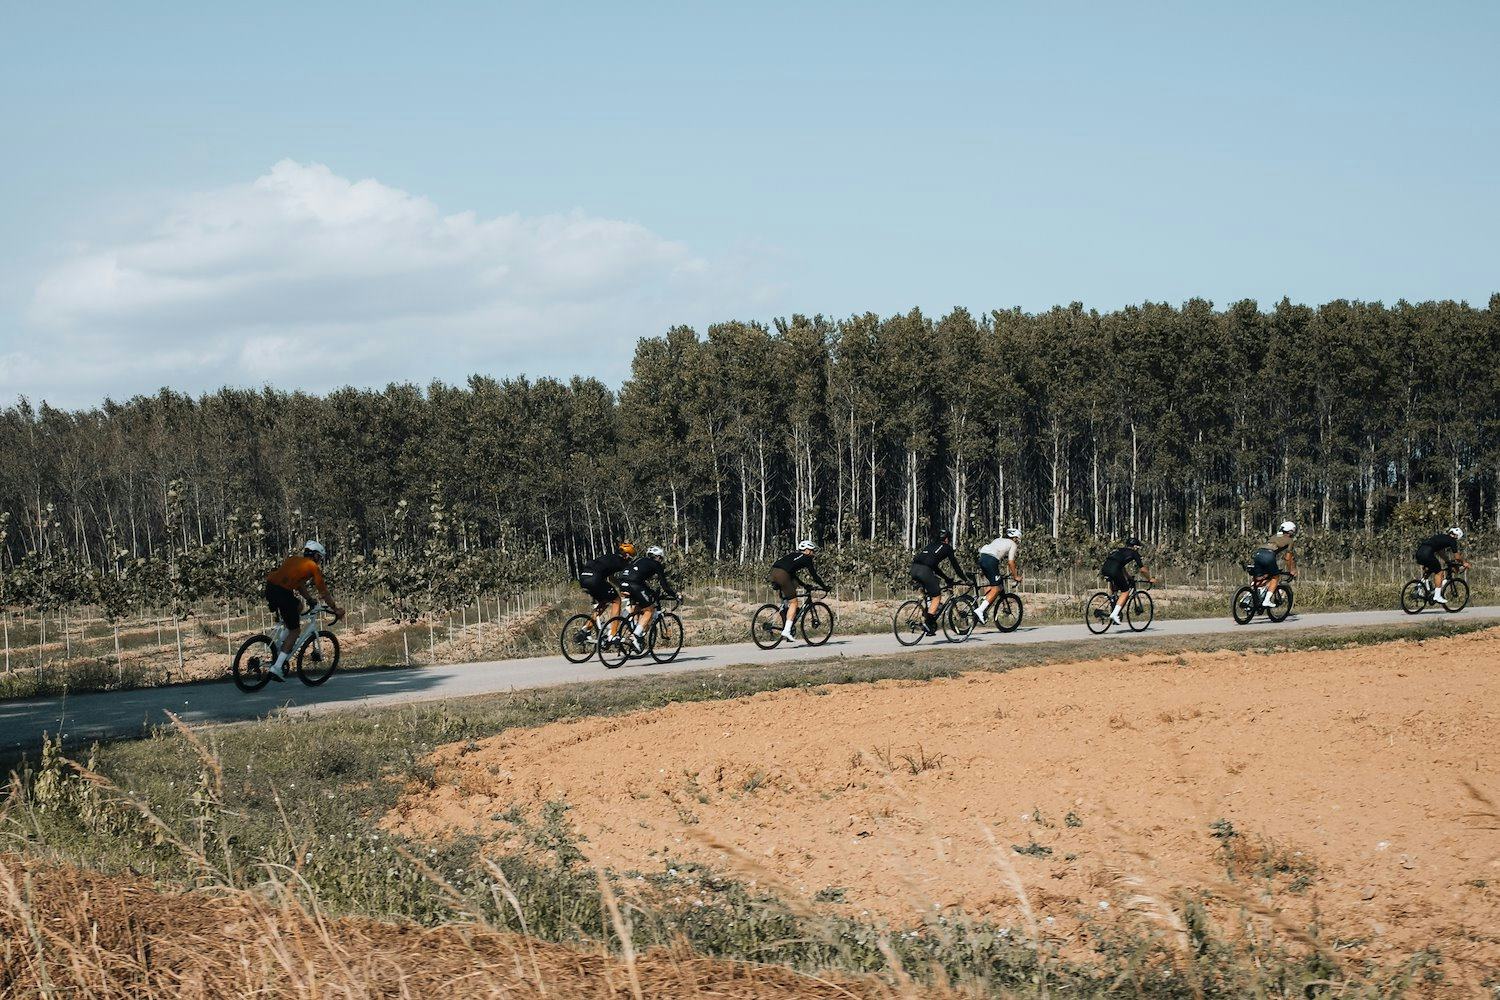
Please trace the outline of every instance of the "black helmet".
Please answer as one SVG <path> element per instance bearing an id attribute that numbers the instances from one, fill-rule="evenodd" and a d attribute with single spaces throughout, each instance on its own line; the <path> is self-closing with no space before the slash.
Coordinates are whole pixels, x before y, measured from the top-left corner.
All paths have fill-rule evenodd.
<path id="1" fill-rule="evenodd" d="M 1132 536 L 1127 539 L 1125 543 L 1127 547 L 1139 547 L 1144 544 L 1139 538 Z"/>
<path id="2" fill-rule="evenodd" d="M 948 529 L 943 529 L 938 533 L 938 538 L 943 542 L 951 541 L 952 537 L 952 531 Z"/>

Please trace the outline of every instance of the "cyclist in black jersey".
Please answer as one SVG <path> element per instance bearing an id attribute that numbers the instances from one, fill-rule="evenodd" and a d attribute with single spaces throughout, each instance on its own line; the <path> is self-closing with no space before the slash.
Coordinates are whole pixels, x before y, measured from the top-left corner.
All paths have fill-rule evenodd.
<path id="1" fill-rule="evenodd" d="M 1446 605 L 1447 601 L 1442 592 L 1446 560 L 1451 559 L 1460 563 L 1465 570 L 1472 565 L 1462 556 L 1459 545 L 1463 537 L 1462 529 L 1455 526 L 1421 541 L 1413 558 L 1430 573 L 1432 600 L 1436 603 Z"/>
<path id="2" fill-rule="evenodd" d="M 910 577 L 922 590 L 928 599 L 924 616 L 926 630 L 929 635 L 936 634 L 937 626 L 936 614 L 943 586 L 951 586 L 955 581 L 943 573 L 942 566 L 946 561 L 951 564 L 958 579 L 966 575 L 959 563 L 952 545 L 952 531 L 942 530 L 936 538 L 914 556 L 910 569 Z"/>
<path id="3" fill-rule="evenodd" d="M 793 639 L 792 628 L 796 620 L 798 605 L 797 588 L 810 586 L 799 575 L 805 569 L 816 585 L 824 591 L 830 590 L 816 570 L 814 563 L 815 544 L 811 539 L 799 542 L 797 551 L 786 554 L 772 564 L 769 582 L 775 587 L 783 600 L 788 603 L 783 623 L 782 636 L 789 641 Z"/>
<path id="4" fill-rule="evenodd" d="M 633 606 L 644 607 L 644 614 L 634 627 L 633 642 L 638 653 L 642 647 L 642 639 L 650 625 L 655 612 L 654 604 L 658 597 L 677 598 L 678 593 L 668 577 L 661 561 L 665 554 L 660 546 L 650 546 L 644 555 L 637 558 L 619 574 L 618 581 L 620 590 L 631 599 Z M 659 583 L 660 596 L 653 584 Z"/>
<path id="5" fill-rule="evenodd" d="M 1149 572 L 1139 551 L 1144 542 L 1134 536 L 1126 539 L 1125 545 L 1110 552 L 1101 566 L 1100 575 L 1108 581 L 1115 601 L 1110 617 L 1115 624 L 1121 624 L 1121 615 L 1136 581 L 1130 574 L 1131 567 L 1138 567 L 1141 574 L 1153 584 L 1158 582 Z"/>
<path id="6" fill-rule="evenodd" d="M 614 581 L 616 576 L 628 567 L 636 554 L 635 546 L 630 541 L 621 541 L 615 552 L 607 553 L 585 562 L 579 569 L 578 580 L 580 587 L 590 598 L 599 620 L 606 621 L 619 614 L 620 600 Z"/>

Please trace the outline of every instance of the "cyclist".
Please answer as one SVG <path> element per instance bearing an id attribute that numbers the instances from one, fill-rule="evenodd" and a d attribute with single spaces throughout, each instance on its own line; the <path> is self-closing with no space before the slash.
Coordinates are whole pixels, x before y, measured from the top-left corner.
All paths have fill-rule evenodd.
<path id="1" fill-rule="evenodd" d="M 976 610 L 976 616 L 981 623 L 985 621 L 989 606 L 1000 594 L 1002 587 L 1001 562 L 1007 563 L 1007 572 L 1019 583 L 1022 578 L 1017 566 L 1018 541 L 1023 536 L 1019 528 L 1013 527 L 1007 529 L 1002 537 L 998 537 L 978 550 L 978 565 L 989 584 Z"/>
<path id="2" fill-rule="evenodd" d="M 617 577 L 620 591 L 630 598 L 634 607 L 644 607 L 644 617 L 634 625 L 632 640 L 635 652 L 639 653 L 643 647 L 643 638 L 653 619 L 658 596 L 677 598 L 678 594 L 665 572 L 662 560 L 666 554 L 661 547 L 653 545 L 647 549 L 645 554 L 634 559 Z M 658 581 L 661 596 L 651 584 Z"/>
<path id="3" fill-rule="evenodd" d="M 937 630 L 936 614 L 943 586 L 950 586 L 956 581 L 947 577 L 941 568 L 944 562 L 951 563 L 957 577 L 962 578 L 966 575 L 958 562 L 952 544 L 952 532 L 946 529 L 941 531 L 935 539 L 915 555 L 909 571 L 911 580 L 919 586 L 928 599 L 924 613 L 925 626 L 928 635 L 935 635 Z"/>
<path id="4" fill-rule="evenodd" d="M 1459 544 L 1464 534 L 1461 528 L 1455 526 L 1422 541 L 1416 551 L 1414 558 L 1431 577 L 1430 587 L 1433 601 L 1439 604 L 1447 603 L 1442 591 L 1445 574 L 1445 560 L 1451 558 L 1461 564 L 1465 570 L 1472 566 L 1461 554 Z"/>
<path id="5" fill-rule="evenodd" d="M 1159 582 L 1151 575 L 1140 554 L 1143 543 L 1138 537 L 1128 537 L 1123 546 L 1109 553 L 1101 566 L 1100 575 L 1108 581 L 1115 600 L 1110 616 L 1112 623 L 1121 624 L 1121 616 L 1130 592 L 1135 587 L 1135 580 L 1130 574 L 1131 566 L 1138 567 L 1140 574 L 1153 584 Z"/>
<path id="6" fill-rule="evenodd" d="M 829 589 L 815 568 L 814 555 L 817 547 L 811 539 L 800 541 L 796 550 L 785 555 L 772 564 L 769 582 L 776 588 L 781 598 L 787 603 L 781 635 L 787 640 L 793 640 L 792 628 L 796 620 L 799 601 L 797 590 L 799 586 L 806 587 L 811 586 L 800 578 L 801 570 L 806 570 L 818 588 L 825 591 Z"/>
<path id="7" fill-rule="evenodd" d="M 586 562 L 580 567 L 578 581 L 581 589 L 590 597 L 596 616 L 606 621 L 619 614 L 620 600 L 614 581 L 615 576 L 626 569 L 636 554 L 636 547 L 630 541 L 621 541 L 614 552 L 604 554 Z"/>
<path id="8" fill-rule="evenodd" d="M 332 598 L 321 569 L 321 564 L 326 557 L 326 548 L 317 540 L 308 540 L 303 547 L 301 554 L 287 557 L 280 566 L 266 576 L 265 593 L 267 604 L 285 626 L 286 633 L 269 675 L 278 682 L 285 680 L 285 665 L 300 635 L 301 604 L 298 597 L 299 592 L 311 604 L 315 603 L 313 588 L 338 620 L 346 613 Z"/>
<path id="9" fill-rule="evenodd" d="M 1293 547 L 1298 526 L 1289 520 L 1281 522 L 1277 533 L 1269 538 L 1264 545 L 1255 550 L 1252 558 L 1255 575 L 1268 578 L 1264 593 L 1263 606 L 1269 608 L 1274 606 L 1282 571 L 1278 564 L 1279 558 L 1284 551 L 1286 558 L 1286 572 L 1296 574 L 1296 563 Z"/>

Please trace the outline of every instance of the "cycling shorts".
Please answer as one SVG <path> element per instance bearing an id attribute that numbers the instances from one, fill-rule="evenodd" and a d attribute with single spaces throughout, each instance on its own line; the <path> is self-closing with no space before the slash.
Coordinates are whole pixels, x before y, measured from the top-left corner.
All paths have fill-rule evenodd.
<path id="1" fill-rule="evenodd" d="M 1109 583 L 1116 592 L 1127 592 L 1133 588 L 1135 582 L 1122 568 L 1112 573 L 1108 572 L 1101 572 L 1101 576 Z"/>
<path id="2" fill-rule="evenodd" d="M 597 604 L 608 604 L 613 602 L 616 596 L 614 588 L 607 578 L 591 572 L 584 572 L 579 575 L 579 584 L 582 590 Z"/>
<path id="3" fill-rule="evenodd" d="M 994 556 L 987 553 L 979 553 L 978 558 L 978 565 L 980 570 L 984 575 L 989 584 L 993 586 L 999 586 L 1003 577 L 999 560 Z"/>
<path id="4" fill-rule="evenodd" d="M 300 632 L 300 619 L 302 604 L 295 592 L 277 584 L 266 583 L 265 594 L 268 607 L 273 611 L 290 632 L 295 633 Z"/>
<path id="5" fill-rule="evenodd" d="M 942 589 L 942 583 L 936 571 L 931 567 L 921 563 L 914 562 L 910 569 L 911 580 L 920 586 L 926 596 L 930 598 L 940 596 Z"/>
<path id="6" fill-rule="evenodd" d="M 658 597 L 657 592 L 643 582 L 621 582 L 620 587 L 621 591 L 630 597 L 632 604 L 638 607 L 655 603 Z"/>
<path id="7" fill-rule="evenodd" d="M 769 581 L 777 590 L 782 600 L 791 600 L 797 596 L 797 587 L 796 582 L 787 570 L 773 567 L 771 571 Z"/>
<path id="8" fill-rule="evenodd" d="M 1431 572 L 1440 572 L 1443 568 L 1443 563 L 1439 556 L 1431 547 L 1424 545 L 1419 547 L 1414 556 L 1415 561 Z"/>
<path id="9" fill-rule="evenodd" d="M 1270 576 L 1277 575 L 1281 572 L 1275 551 L 1264 547 L 1256 550 L 1253 555 L 1254 572 L 1259 576 Z"/>

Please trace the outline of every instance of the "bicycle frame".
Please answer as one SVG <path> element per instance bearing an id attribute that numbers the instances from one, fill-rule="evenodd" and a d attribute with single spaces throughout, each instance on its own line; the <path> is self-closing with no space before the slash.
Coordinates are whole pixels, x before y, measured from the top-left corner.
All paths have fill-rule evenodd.
<path id="1" fill-rule="evenodd" d="M 305 614 L 307 620 L 291 650 L 288 654 L 289 659 L 293 658 L 311 639 L 315 639 L 320 631 L 321 617 L 328 610 L 326 606 L 320 603 L 312 606 Z M 278 622 L 271 636 L 273 646 L 279 653 L 286 638 L 287 629 L 283 623 Z"/>

